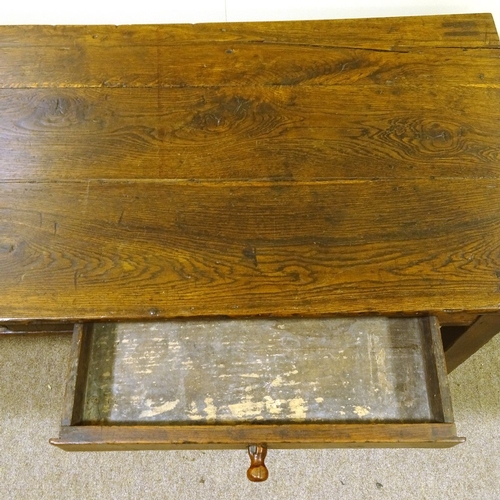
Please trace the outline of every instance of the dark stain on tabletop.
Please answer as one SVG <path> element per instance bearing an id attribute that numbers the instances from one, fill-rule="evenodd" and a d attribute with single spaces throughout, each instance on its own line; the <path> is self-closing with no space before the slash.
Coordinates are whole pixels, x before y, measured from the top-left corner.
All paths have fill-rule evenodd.
<path id="1" fill-rule="evenodd" d="M 252 261 L 255 267 L 259 266 L 258 265 L 257 258 L 257 252 L 255 247 L 250 246 L 246 246 L 243 250 L 242 252 L 243 256 Z"/>

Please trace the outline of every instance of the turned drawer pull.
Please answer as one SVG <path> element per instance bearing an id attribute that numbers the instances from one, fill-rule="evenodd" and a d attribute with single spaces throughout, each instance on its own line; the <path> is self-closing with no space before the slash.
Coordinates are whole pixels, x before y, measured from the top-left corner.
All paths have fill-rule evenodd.
<path id="1" fill-rule="evenodd" d="M 261 482 L 267 480 L 269 474 L 267 468 L 264 463 L 265 458 L 267 453 L 267 448 L 262 445 L 250 445 L 248 448 L 248 453 L 250 457 L 251 463 L 249 468 L 247 472 L 247 477 L 250 481 L 255 482 Z"/>

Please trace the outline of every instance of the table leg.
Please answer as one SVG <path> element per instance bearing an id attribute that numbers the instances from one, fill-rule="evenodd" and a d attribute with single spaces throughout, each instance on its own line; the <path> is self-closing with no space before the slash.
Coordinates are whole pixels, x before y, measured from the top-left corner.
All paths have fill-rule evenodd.
<path id="1" fill-rule="evenodd" d="M 445 350 L 445 355 L 448 373 L 452 371 L 477 351 L 500 331 L 500 314 L 482 315 L 461 335 Z"/>

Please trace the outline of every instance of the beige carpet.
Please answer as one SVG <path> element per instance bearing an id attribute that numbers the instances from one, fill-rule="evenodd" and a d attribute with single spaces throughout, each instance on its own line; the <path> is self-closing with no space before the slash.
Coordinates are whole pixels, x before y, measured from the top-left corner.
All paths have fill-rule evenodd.
<path id="1" fill-rule="evenodd" d="M 399 499 L 500 500 L 500 335 L 452 374 L 450 378 L 456 420 L 459 434 L 467 437 L 467 443 L 448 450 L 310 450 L 270 451 L 267 460 L 271 478 L 265 483 L 253 484 L 244 477 L 248 462 L 245 451 L 206 451 L 67 453 L 48 445 L 48 439 L 57 436 L 70 339 L 64 336 L 48 337 L 0 337 L 0 499 L 211 499 Z"/>

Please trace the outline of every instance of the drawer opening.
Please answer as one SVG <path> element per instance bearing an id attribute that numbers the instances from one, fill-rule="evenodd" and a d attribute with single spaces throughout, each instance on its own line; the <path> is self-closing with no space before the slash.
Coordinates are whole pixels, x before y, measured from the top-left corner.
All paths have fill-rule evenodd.
<path id="1" fill-rule="evenodd" d="M 67 451 L 242 448 L 259 442 L 270 448 L 352 447 L 449 447 L 464 442 L 456 434 L 448 388 L 443 350 L 437 320 L 433 318 L 361 318 L 301 318 L 189 319 L 152 323 L 98 323 L 75 326 L 60 437 L 49 442 Z"/>
<path id="2" fill-rule="evenodd" d="M 431 318 L 325 318 L 317 319 L 276 319 L 208 320 L 180 320 L 157 323 L 95 323 L 86 327 L 78 354 L 78 369 L 71 425 L 187 425 L 311 423 L 432 423 L 452 421 L 451 406 L 445 380 L 439 366 L 444 364 L 438 329 Z"/>

